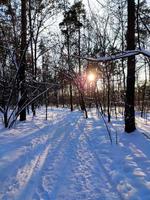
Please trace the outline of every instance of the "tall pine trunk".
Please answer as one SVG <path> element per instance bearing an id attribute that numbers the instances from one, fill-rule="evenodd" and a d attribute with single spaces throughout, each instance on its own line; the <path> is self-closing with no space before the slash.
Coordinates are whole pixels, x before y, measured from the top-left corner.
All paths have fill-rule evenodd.
<path id="1" fill-rule="evenodd" d="M 21 0 L 21 50 L 20 57 L 21 61 L 19 74 L 20 90 L 20 99 L 21 97 L 19 104 L 19 109 L 21 110 L 20 115 L 20 121 L 22 121 L 26 120 L 26 110 L 27 109 L 23 108 L 25 104 L 26 99 L 26 95 L 25 80 L 25 76 L 26 60 L 26 28 L 27 24 L 26 15 L 26 0 Z"/>
<path id="2" fill-rule="evenodd" d="M 130 56 L 132 57 L 128 57 L 127 68 L 127 88 L 126 92 L 125 111 L 125 131 L 129 133 L 134 131 L 136 129 L 135 126 L 135 116 L 134 105 L 135 87 L 135 56 Z M 127 41 L 127 50 L 134 50 L 135 48 L 135 1 L 133 0 L 128 0 L 128 22 Z"/>
<path id="3" fill-rule="evenodd" d="M 67 46 L 68 56 L 68 60 L 67 58 L 69 72 L 71 72 L 71 68 L 70 57 L 70 42 L 69 33 L 68 24 L 67 26 Z M 70 110 L 73 111 L 73 101 L 72 86 L 72 80 L 70 80 L 69 83 L 69 87 L 70 101 Z"/>
<path id="4" fill-rule="evenodd" d="M 34 56 L 33 41 L 34 38 L 33 31 L 32 19 L 31 12 L 31 2 L 32 4 L 31 0 L 28 1 L 29 7 L 28 17 L 29 19 L 29 27 L 30 39 L 31 57 L 32 71 L 32 76 L 33 84 L 34 86 L 34 81 L 36 81 L 35 71 L 34 66 Z M 35 104 L 34 101 L 31 105 L 31 109 L 33 114 L 34 117 L 36 113 L 35 107 Z"/>

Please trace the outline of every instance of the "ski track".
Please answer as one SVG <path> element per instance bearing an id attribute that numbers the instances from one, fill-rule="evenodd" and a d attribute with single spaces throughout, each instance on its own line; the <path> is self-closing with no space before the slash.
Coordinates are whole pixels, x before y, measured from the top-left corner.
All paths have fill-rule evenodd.
<path id="1" fill-rule="evenodd" d="M 53 126 L 50 128 L 44 128 L 35 133 L 33 133 L 31 137 L 30 137 L 22 143 L 21 143 L 19 138 L 19 140 L 16 147 L 15 144 L 10 145 L 10 150 L 8 146 L 7 145 L 2 157 L 1 159 L 2 161 L 0 167 L 1 176 L 0 180 L 1 190 L 0 188 L 0 199 L 16 199 L 16 194 L 21 190 L 22 190 L 23 185 L 26 185 L 29 180 L 30 180 L 32 175 L 37 167 L 35 166 L 39 165 L 40 167 L 40 162 L 42 162 L 43 155 L 50 150 L 50 142 L 53 146 L 61 141 L 65 135 L 65 131 L 64 133 L 63 130 L 65 130 L 67 126 L 70 126 L 70 122 L 65 123 L 65 119 L 63 119 L 59 124 L 58 128 L 55 131 Z M 9 152 L 13 151 L 12 150 L 12 146 L 14 151 L 8 158 Z M 24 137 L 20 139 L 24 141 Z M 5 191 L 5 193 L 2 193 L 1 191 Z M 3 170 L 4 171 L 6 172 L 2 174 Z M 16 154 L 18 150 L 19 154 Z M 12 160 L 9 161 L 10 157 Z M 13 156 L 11 155 L 14 155 L 12 159 L 11 157 Z M 62 131 L 62 135 L 61 134 Z"/>
<path id="2" fill-rule="evenodd" d="M 146 143 L 147 147 L 143 151 L 141 148 L 142 144 L 132 142 L 132 135 L 130 144 L 125 138 L 118 138 L 119 145 L 115 144 L 116 137 L 115 132 L 111 126 L 110 128 L 114 145 L 111 145 L 107 134 L 105 125 L 99 121 L 93 112 L 87 121 L 78 113 L 71 113 L 67 112 L 58 116 L 57 111 L 54 120 L 55 122 L 40 127 L 36 130 L 29 133 L 9 137 L 1 136 L 0 151 L 0 200 L 145 200 L 149 200 L 150 192 L 150 161 L 148 158 L 148 142 Z M 141 141 L 142 135 L 138 135 L 138 140 Z M 141 194 L 141 189 L 144 193 L 144 199 Z M 126 144 L 129 148 L 124 148 Z M 116 151 L 121 156 L 116 155 Z M 134 176 L 134 180 L 130 177 Z M 118 175 L 118 169 L 120 173 Z"/>

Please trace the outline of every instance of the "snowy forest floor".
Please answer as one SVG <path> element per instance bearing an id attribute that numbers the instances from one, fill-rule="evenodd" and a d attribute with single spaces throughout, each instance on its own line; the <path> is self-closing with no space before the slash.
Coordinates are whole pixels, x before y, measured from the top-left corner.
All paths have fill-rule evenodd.
<path id="1" fill-rule="evenodd" d="M 110 129 L 113 140 L 113 144 L 111 145 L 105 125 L 102 119 L 97 116 L 93 109 L 89 114 L 89 119 L 84 119 L 83 114 L 78 111 L 71 112 L 66 109 L 57 109 L 53 108 L 48 110 L 48 121 L 45 120 L 44 108 L 39 110 L 36 117 L 29 116 L 26 122 L 18 122 L 14 128 L 8 129 L 4 129 L 0 124 L 0 200 L 122 200 L 150 200 L 150 140 L 141 133 L 149 134 L 150 130 L 150 122 L 137 117 L 137 130 L 131 134 L 124 133 L 123 119 L 121 117 L 116 120 L 112 119 L 112 124 L 108 125 Z M 118 144 L 116 144 L 116 129 L 118 134 Z"/>

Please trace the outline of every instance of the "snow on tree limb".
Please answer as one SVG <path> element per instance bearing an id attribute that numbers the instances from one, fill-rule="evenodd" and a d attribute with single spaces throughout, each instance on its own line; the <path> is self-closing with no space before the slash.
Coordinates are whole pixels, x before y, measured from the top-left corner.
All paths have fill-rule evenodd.
<path id="1" fill-rule="evenodd" d="M 125 51 L 121 53 L 119 53 L 115 55 L 107 56 L 98 57 L 96 58 L 85 57 L 81 58 L 84 59 L 88 61 L 95 62 L 106 62 L 116 60 L 123 58 L 125 58 L 138 55 L 141 54 L 150 58 L 150 51 L 146 50 L 142 50 L 144 49 L 140 50 L 133 50 Z"/>
<path id="2" fill-rule="evenodd" d="M 0 112 L 4 113 L 4 109 L 0 106 Z"/>
<path id="3" fill-rule="evenodd" d="M 150 51 L 142 49 L 141 51 L 141 55 L 142 54 L 150 58 Z"/>

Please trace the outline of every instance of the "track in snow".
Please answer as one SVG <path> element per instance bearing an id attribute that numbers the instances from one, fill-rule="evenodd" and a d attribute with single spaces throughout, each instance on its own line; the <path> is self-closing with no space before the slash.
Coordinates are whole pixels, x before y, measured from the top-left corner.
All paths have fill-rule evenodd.
<path id="1" fill-rule="evenodd" d="M 100 124 L 99 120 L 93 118 L 86 120 L 77 112 L 73 113 L 67 112 L 58 119 L 59 111 L 54 120 L 55 122 L 45 126 L 38 130 L 29 132 L 25 134 L 12 137 L 10 139 L 2 137 L 0 152 L 1 157 L 0 162 L 0 199 L 3 200 L 113 200 L 130 199 L 130 193 L 136 193 L 134 190 L 134 184 L 130 178 L 127 178 L 121 174 L 121 178 L 116 181 L 118 179 L 113 178 L 112 172 L 108 166 L 113 162 L 113 156 L 110 151 L 114 148 L 110 144 L 106 133 L 104 125 Z M 132 151 L 134 147 L 132 144 L 131 148 L 132 154 L 137 153 Z M 144 192 L 148 192 L 146 188 Z M 136 186 L 141 186 L 141 182 L 139 185 Z"/>

